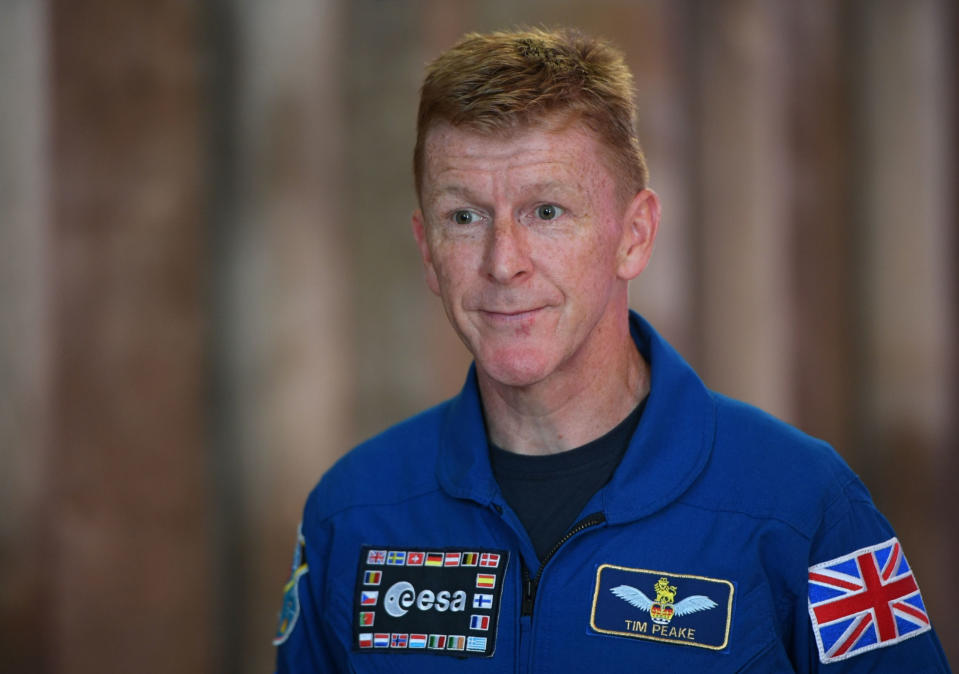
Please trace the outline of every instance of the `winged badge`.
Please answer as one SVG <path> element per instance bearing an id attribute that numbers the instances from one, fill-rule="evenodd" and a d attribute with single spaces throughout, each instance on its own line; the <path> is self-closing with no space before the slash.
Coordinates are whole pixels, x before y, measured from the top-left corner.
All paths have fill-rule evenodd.
<path id="1" fill-rule="evenodd" d="M 716 602 L 704 595 L 692 595 L 678 602 L 674 602 L 677 587 L 669 585 L 667 579 L 663 578 L 654 587 L 657 595 L 656 600 L 651 599 L 639 589 L 629 585 L 620 585 L 610 589 L 614 595 L 634 606 L 650 613 L 653 621 L 660 624 L 668 624 L 674 616 L 680 616 L 711 609 L 717 606 Z"/>

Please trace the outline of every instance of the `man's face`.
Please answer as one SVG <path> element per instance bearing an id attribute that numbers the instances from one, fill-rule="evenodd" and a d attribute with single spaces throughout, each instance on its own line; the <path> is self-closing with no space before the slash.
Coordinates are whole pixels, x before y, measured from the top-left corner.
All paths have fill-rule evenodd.
<path id="1" fill-rule="evenodd" d="M 578 366 L 596 361 L 610 345 L 614 322 L 626 320 L 628 280 L 639 273 L 647 261 L 659 208 L 651 191 L 642 192 L 625 205 L 600 144 L 582 125 L 570 124 L 559 128 L 541 125 L 496 136 L 440 124 L 427 134 L 420 210 L 413 214 L 413 227 L 426 268 L 428 286 L 441 298 L 452 325 L 475 358 L 481 375 L 505 385 L 521 387 L 539 383 L 560 371 L 575 372 Z M 637 218 L 649 220 L 647 231 L 637 231 Z"/>

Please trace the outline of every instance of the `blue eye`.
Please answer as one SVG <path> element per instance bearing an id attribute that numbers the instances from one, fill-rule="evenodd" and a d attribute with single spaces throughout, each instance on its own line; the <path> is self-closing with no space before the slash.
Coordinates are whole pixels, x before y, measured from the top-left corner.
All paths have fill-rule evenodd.
<path id="1" fill-rule="evenodd" d="M 535 212 L 537 217 L 542 220 L 552 220 L 558 217 L 564 213 L 564 210 L 560 207 L 553 204 L 542 204 L 536 208 Z"/>
<path id="2" fill-rule="evenodd" d="M 458 210 L 453 213 L 452 218 L 456 224 L 463 225 L 473 224 L 477 218 L 476 214 L 469 210 Z"/>

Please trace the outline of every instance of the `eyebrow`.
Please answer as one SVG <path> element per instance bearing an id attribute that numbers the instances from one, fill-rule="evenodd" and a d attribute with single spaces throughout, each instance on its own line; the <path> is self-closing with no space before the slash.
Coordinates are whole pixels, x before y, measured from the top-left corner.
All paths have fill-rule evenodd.
<path id="1" fill-rule="evenodd" d="M 552 190 L 564 193 L 569 192 L 569 186 L 563 184 L 563 183 L 555 181 L 543 181 L 545 182 L 534 183 L 526 187 L 525 191 L 532 192 L 543 192 Z"/>
<path id="2" fill-rule="evenodd" d="M 441 186 L 431 191 L 429 202 L 432 203 L 443 197 L 448 196 L 460 197 L 469 201 L 479 201 L 472 192 L 471 190 L 463 186 L 454 184 L 449 184 Z M 544 181 L 524 186 L 521 193 L 533 193 L 553 191 L 565 194 L 570 191 L 570 186 L 557 181 Z"/>
<path id="3" fill-rule="evenodd" d="M 471 192 L 468 188 L 458 185 L 452 184 L 441 186 L 431 191 L 431 196 L 434 200 L 439 197 L 450 195 L 455 196 L 460 196 L 468 199 L 471 198 Z"/>

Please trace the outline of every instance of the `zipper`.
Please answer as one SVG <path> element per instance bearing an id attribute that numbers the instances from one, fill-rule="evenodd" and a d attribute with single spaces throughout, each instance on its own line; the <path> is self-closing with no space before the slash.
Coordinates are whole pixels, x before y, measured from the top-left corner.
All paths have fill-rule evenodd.
<path id="1" fill-rule="evenodd" d="M 591 527 L 596 526 L 605 522 L 605 517 L 603 513 L 599 512 L 588 516 L 574 525 L 550 550 L 541 562 L 535 577 L 531 577 L 528 568 L 524 565 L 522 566 L 523 582 L 523 596 L 521 616 L 532 616 L 538 586 L 545 567 L 549 561 L 567 541 L 579 533 Z"/>

